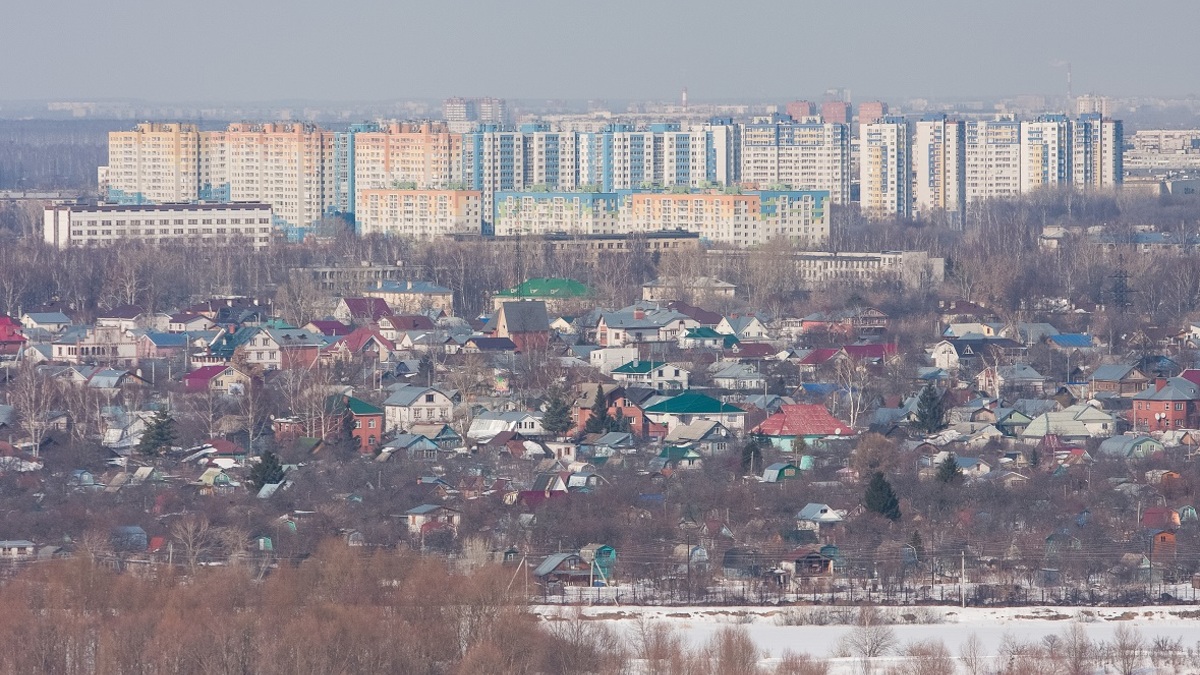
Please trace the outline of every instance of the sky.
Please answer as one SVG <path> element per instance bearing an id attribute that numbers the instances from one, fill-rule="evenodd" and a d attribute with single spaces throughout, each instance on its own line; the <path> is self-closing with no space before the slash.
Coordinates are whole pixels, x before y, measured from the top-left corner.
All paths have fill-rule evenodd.
<path id="1" fill-rule="evenodd" d="M 344 0 L 44 0 L 8 3 L 0 23 L 0 100 L 57 100 L 138 99 L 163 102 L 310 101 L 378 101 L 492 95 L 512 99 L 675 99 L 686 85 L 690 100 L 786 100 L 819 97 L 827 88 L 848 87 L 855 100 L 922 97 L 961 98 L 1066 93 L 1066 62 L 1072 62 L 1075 94 L 1092 92 L 1115 96 L 1172 96 L 1200 92 L 1189 34 L 1200 21 L 1200 3 L 1195 0 L 904 0 L 695 0 L 668 2 L 664 0 L 433 0 L 429 2 Z"/>

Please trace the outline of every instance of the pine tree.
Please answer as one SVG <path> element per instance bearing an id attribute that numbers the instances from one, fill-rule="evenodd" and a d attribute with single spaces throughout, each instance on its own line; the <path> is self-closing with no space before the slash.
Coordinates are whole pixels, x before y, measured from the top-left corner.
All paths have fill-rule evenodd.
<path id="1" fill-rule="evenodd" d="M 889 483 L 882 472 L 875 472 L 866 490 L 864 497 L 864 505 L 867 510 L 879 514 L 893 522 L 899 521 L 901 514 L 898 499 Z"/>
<path id="2" fill-rule="evenodd" d="M 918 558 L 924 555 L 924 551 L 923 540 L 918 531 L 914 531 L 909 543 Z"/>
<path id="3" fill-rule="evenodd" d="M 937 433 L 944 425 L 945 411 L 942 397 L 932 384 L 927 384 L 921 392 L 917 403 L 916 416 L 916 427 L 924 433 L 929 434 Z"/>
<path id="4" fill-rule="evenodd" d="M 251 486 L 256 490 L 260 490 L 264 485 L 280 483 L 284 476 L 284 471 L 279 458 L 274 452 L 268 450 L 261 455 L 260 461 L 251 468 L 248 479 Z"/>
<path id="5" fill-rule="evenodd" d="M 585 425 L 585 432 L 590 434 L 593 433 L 603 433 L 607 432 L 611 419 L 608 412 L 607 402 L 603 392 L 603 386 L 598 383 L 594 402 L 591 408 L 591 413 Z"/>
<path id="6" fill-rule="evenodd" d="M 608 431 L 613 432 L 629 432 L 631 427 L 631 420 L 625 417 L 622 408 L 618 407 L 615 414 L 610 420 L 608 426 Z"/>
<path id="7" fill-rule="evenodd" d="M 176 437 L 173 420 L 166 409 L 159 409 L 150 420 L 143 433 L 136 450 L 141 454 L 151 456 L 159 456 L 174 444 Z"/>
<path id="8" fill-rule="evenodd" d="M 542 421 L 542 426 L 545 431 L 557 437 L 566 433 L 572 426 L 570 407 L 560 390 L 554 389 L 550 393 Z"/>
<path id="9" fill-rule="evenodd" d="M 961 469 L 958 465 L 956 457 L 952 454 L 948 454 L 944 460 L 938 464 L 936 477 L 938 481 L 945 484 L 949 484 L 961 478 L 963 474 Z"/>
<path id="10" fill-rule="evenodd" d="M 748 474 L 753 473 L 756 465 L 761 467 L 762 461 L 762 452 L 761 447 L 756 439 L 752 439 L 742 448 L 741 463 L 742 474 Z"/>

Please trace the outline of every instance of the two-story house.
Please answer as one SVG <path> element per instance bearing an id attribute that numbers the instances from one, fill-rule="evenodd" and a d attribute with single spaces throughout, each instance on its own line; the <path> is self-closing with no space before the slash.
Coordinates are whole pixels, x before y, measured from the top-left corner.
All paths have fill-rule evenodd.
<path id="1" fill-rule="evenodd" d="M 624 384 L 648 387 L 659 391 L 670 390 L 683 390 L 688 388 L 690 371 L 677 364 L 654 361 L 646 361 L 635 359 L 611 371 L 610 376 L 616 381 Z"/>
<path id="2" fill-rule="evenodd" d="M 383 403 L 385 414 L 387 431 L 409 429 L 415 424 L 446 423 L 451 422 L 455 403 L 454 398 L 457 394 L 432 387 L 407 384 L 396 387 Z"/>

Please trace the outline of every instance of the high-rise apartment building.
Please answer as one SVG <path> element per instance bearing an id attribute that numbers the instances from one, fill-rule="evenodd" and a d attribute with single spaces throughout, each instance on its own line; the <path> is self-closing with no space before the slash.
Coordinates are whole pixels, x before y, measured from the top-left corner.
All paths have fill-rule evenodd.
<path id="1" fill-rule="evenodd" d="M 508 123 L 508 112 L 507 104 L 504 99 L 490 98 L 467 98 L 455 97 L 443 101 L 443 117 L 450 130 L 455 133 L 465 133 L 475 130 L 480 124 L 491 125 L 504 125 Z"/>
<path id="2" fill-rule="evenodd" d="M 879 101 L 869 101 L 858 104 L 858 120 L 859 124 L 869 124 L 877 122 L 888 115 L 888 108 L 887 103 Z"/>
<path id="3" fill-rule="evenodd" d="M 352 154 L 347 157 L 351 167 L 344 172 L 354 180 L 345 187 L 346 195 L 354 207 L 345 211 L 358 212 L 358 196 L 362 190 L 389 189 L 444 189 L 463 182 L 461 171 L 462 136 L 449 132 L 447 124 L 422 122 L 418 123 L 390 123 L 348 132 Z M 343 193 L 339 189 L 339 203 Z"/>
<path id="4" fill-rule="evenodd" d="M 849 102 L 837 100 L 823 102 L 820 109 L 820 115 L 823 122 L 847 125 L 852 121 L 852 108 Z"/>
<path id="5" fill-rule="evenodd" d="M 740 182 L 761 187 L 781 186 L 794 190 L 815 190 L 828 192 L 834 205 L 849 203 L 850 189 L 850 148 L 848 127 L 843 124 L 808 122 L 796 122 L 790 118 L 776 115 L 757 119 L 740 127 Z"/>
<path id="6" fill-rule="evenodd" d="M 869 218 L 912 217 L 912 165 L 910 161 L 909 134 L 907 122 L 902 117 L 886 117 L 876 123 L 860 125 L 860 200 L 862 213 Z"/>
<path id="7" fill-rule="evenodd" d="M 1103 118 L 1099 113 L 1080 115 L 1072 124 L 1072 182 L 1076 189 L 1095 189 L 1112 188 L 1120 184 L 1123 178 L 1123 148 L 1124 144 L 1123 125 L 1122 121 Z"/>
<path id="8" fill-rule="evenodd" d="M 914 124 L 911 157 L 914 177 L 913 182 L 913 206 L 915 215 L 924 218 L 941 216 L 949 217 L 952 222 L 960 223 L 966 200 L 966 148 L 965 123 L 960 120 L 952 120 L 940 114 L 925 117 Z"/>
<path id="9" fill-rule="evenodd" d="M 785 104 L 785 111 L 788 116 L 797 121 L 802 121 L 806 118 L 816 116 L 818 113 L 816 104 L 810 101 L 793 101 Z"/>
<path id="10" fill-rule="evenodd" d="M 107 199 L 113 202 L 129 204 L 196 201 L 199 197 L 200 147 L 200 133 L 195 125 L 173 123 L 165 124 L 139 124 L 131 131 L 109 133 L 109 162 L 107 172 L 108 188 Z"/>
<path id="11" fill-rule="evenodd" d="M 358 191 L 358 206 L 355 213 L 358 230 L 361 234 L 377 234 L 427 240 L 455 234 L 481 234 L 483 221 L 481 194 L 477 191 L 452 190 L 386 189 L 362 189 Z"/>
<path id="12" fill-rule="evenodd" d="M 1021 192 L 1026 193 L 1045 188 L 1053 188 L 1071 182 L 1072 178 L 1070 142 L 1071 144 L 1070 121 L 1065 115 L 1042 115 L 1032 121 L 1023 121 L 1020 126 Z"/>
<path id="13" fill-rule="evenodd" d="M 1021 123 L 1012 118 L 999 118 L 995 120 L 971 121 L 966 123 L 966 201 L 970 203 L 991 199 L 1015 196 L 1021 192 Z"/>
<path id="14" fill-rule="evenodd" d="M 272 205 L 277 224 L 286 227 L 306 227 L 335 210 L 335 182 L 333 133 L 303 123 L 269 123 L 265 124 L 231 124 L 225 132 L 226 172 L 231 202 L 261 201 Z"/>

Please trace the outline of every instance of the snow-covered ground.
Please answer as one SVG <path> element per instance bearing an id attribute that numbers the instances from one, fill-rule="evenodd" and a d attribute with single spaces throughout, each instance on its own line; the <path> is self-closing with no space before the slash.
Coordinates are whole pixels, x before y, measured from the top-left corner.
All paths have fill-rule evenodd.
<path id="1" fill-rule="evenodd" d="M 899 644 L 930 640 L 942 641 L 955 656 L 964 642 L 973 634 L 979 639 L 986 655 L 995 659 L 1006 636 L 1025 642 L 1039 642 L 1048 635 L 1062 635 L 1072 622 L 1079 622 L 1092 641 L 1111 641 L 1118 624 L 1137 628 L 1148 643 L 1158 636 L 1181 640 L 1185 648 L 1196 649 L 1200 643 L 1200 610 L 1195 606 L 1172 606 L 1080 608 L 1066 607 L 1030 607 L 1008 608 L 904 607 L 880 608 L 896 620 L 892 627 Z M 542 617 L 573 616 L 577 610 L 590 620 L 600 621 L 626 632 L 633 630 L 639 618 L 666 623 L 695 645 L 702 644 L 723 627 L 731 625 L 744 626 L 758 645 L 769 655 L 765 659 L 769 664 L 788 650 L 824 658 L 835 656 L 838 643 L 854 627 L 850 625 L 783 625 L 787 612 L 813 610 L 809 607 L 692 607 L 588 606 L 580 608 L 543 605 L 533 609 Z M 850 672 L 850 659 L 837 659 L 834 672 Z M 933 623 L 911 623 L 916 620 L 941 622 Z"/>

